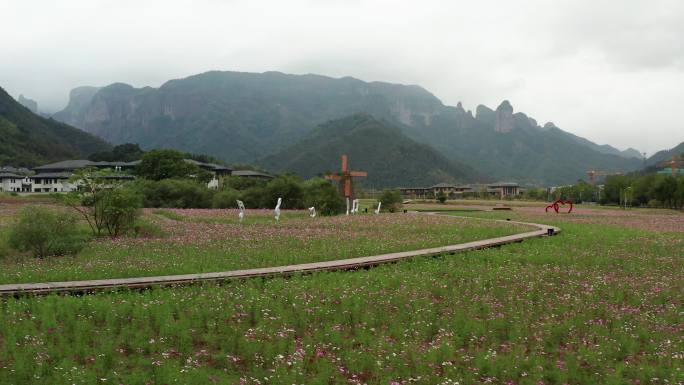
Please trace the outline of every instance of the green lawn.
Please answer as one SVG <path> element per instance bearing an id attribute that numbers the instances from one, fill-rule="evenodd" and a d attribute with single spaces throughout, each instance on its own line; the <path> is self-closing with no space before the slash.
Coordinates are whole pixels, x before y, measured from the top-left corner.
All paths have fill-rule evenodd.
<path id="1" fill-rule="evenodd" d="M 547 217 L 564 229 L 560 236 L 535 239 L 502 247 L 435 258 L 420 258 L 367 270 L 313 274 L 288 278 L 246 280 L 240 282 L 89 295 L 10 298 L 0 301 L 0 384 L 44 383 L 75 384 L 350 384 L 486 384 L 675 384 L 684 382 L 684 233 L 596 223 L 578 223 L 568 216 Z M 538 219 L 542 214 L 515 213 L 522 219 Z"/>
<path id="2" fill-rule="evenodd" d="M 114 239 L 107 238 L 96 240 L 75 256 L 54 257 L 41 260 L 26 256 L 13 257 L 3 244 L 3 234 L 7 235 L 8 227 L 0 232 L 0 252 L 8 255 L 0 260 L 0 284 L 149 276 L 222 271 L 249 268 L 286 265 L 356 257 L 454 244 L 529 231 L 529 227 L 507 224 L 499 224 L 473 220 L 398 214 L 364 215 L 310 218 L 306 212 L 284 211 L 280 223 L 276 223 L 270 210 L 250 210 L 243 223 L 239 223 L 235 210 L 151 210 L 146 213 L 146 218 L 157 222 L 167 233 L 167 237 L 148 239 L 120 238 Z"/>

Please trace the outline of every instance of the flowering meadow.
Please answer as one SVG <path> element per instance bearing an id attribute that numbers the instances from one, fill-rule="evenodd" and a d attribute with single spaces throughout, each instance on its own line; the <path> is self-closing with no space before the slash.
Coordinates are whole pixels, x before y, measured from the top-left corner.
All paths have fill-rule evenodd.
<path id="1" fill-rule="evenodd" d="M 283 210 L 280 221 L 275 221 L 272 210 L 248 210 L 246 218 L 240 224 L 237 210 L 203 209 L 168 209 L 164 210 L 146 210 L 144 217 L 162 227 L 163 236 L 149 238 L 119 237 L 98 239 L 76 255 L 41 259 L 24 256 L 0 258 L 0 283 L 18 283 L 148 276 L 223 271 L 247 268 L 277 266 L 358 257 L 454 244 L 523 232 L 530 229 L 526 226 L 465 219 L 423 216 L 412 214 L 361 214 L 349 216 L 321 217 L 310 218 L 308 212 Z M 10 214 L 16 213 L 16 207 L 8 207 L 3 211 Z"/>
<path id="2" fill-rule="evenodd" d="M 682 384 L 684 380 L 684 231 L 664 231 L 650 224 L 658 214 L 680 224 L 682 214 L 632 211 L 637 218 L 642 215 L 645 225 L 620 224 L 611 210 L 579 211 L 577 216 L 545 214 L 540 207 L 510 212 L 467 213 L 487 217 L 506 217 L 559 225 L 564 230 L 559 236 L 534 239 L 502 247 L 434 258 L 419 258 L 366 270 L 322 273 L 290 277 L 87 295 L 8 298 L 0 300 L 0 384 L 15 384 L 490 384 Z M 424 217 L 396 214 L 386 218 L 364 217 L 361 226 L 404 220 L 422 222 Z M 178 233 L 170 233 L 169 243 L 183 236 L 182 226 L 196 226 L 191 214 L 179 212 Z M 200 213 L 202 223 L 223 224 L 224 219 Z M 348 218 L 330 218 L 332 228 Z M 315 230 L 325 233 L 327 225 Z"/>

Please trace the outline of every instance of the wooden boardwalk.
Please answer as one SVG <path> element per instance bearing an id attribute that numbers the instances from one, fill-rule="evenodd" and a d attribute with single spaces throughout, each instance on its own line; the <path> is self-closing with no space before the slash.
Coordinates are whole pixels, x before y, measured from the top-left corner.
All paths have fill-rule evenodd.
<path id="1" fill-rule="evenodd" d="M 513 221 L 491 220 L 491 221 L 520 224 L 534 227 L 538 230 L 518 234 L 440 247 L 339 260 L 272 267 L 205 273 L 160 276 L 57 282 L 10 284 L 0 285 L 0 296 L 13 296 L 37 294 L 62 293 L 76 293 L 133 288 L 145 288 L 154 286 L 191 284 L 206 281 L 216 281 L 242 279 L 260 277 L 289 276 L 293 274 L 326 271 L 358 269 L 387 263 L 391 263 L 410 258 L 417 257 L 433 256 L 488 248 L 516 242 L 521 242 L 526 239 L 548 235 L 550 230 L 555 234 L 561 231 L 558 227 L 545 225 Z M 435 213 L 424 213 L 428 215 L 444 215 Z"/>

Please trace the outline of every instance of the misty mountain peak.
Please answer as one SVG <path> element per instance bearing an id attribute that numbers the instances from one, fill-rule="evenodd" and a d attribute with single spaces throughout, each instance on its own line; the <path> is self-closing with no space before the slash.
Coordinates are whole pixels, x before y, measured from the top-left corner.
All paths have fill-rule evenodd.
<path id="1" fill-rule="evenodd" d="M 549 130 L 555 128 L 559 128 L 552 122 L 548 122 L 544 124 L 543 129 L 545 130 Z"/>
<path id="2" fill-rule="evenodd" d="M 38 106 L 36 101 L 29 98 L 24 97 L 24 95 L 20 94 L 17 100 L 20 104 L 27 108 L 32 112 L 34 113 L 38 113 Z"/>
<path id="3" fill-rule="evenodd" d="M 513 108 L 508 100 L 505 100 L 496 108 L 495 132 L 506 133 L 511 132 L 515 126 L 515 122 L 513 114 Z M 527 118 L 525 115 L 525 119 Z"/>
<path id="4" fill-rule="evenodd" d="M 506 112 L 511 113 L 513 112 L 513 108 L 509 101 L 508 100 L 504 100 L 497 108 L 496 111 L 501 112 Z"/>

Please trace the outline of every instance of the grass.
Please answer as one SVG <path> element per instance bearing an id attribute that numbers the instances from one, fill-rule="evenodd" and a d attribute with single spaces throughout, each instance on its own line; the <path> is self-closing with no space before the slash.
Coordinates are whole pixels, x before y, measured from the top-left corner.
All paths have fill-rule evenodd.
<path id="1" fill-rule="evenodd" d="M 507 246 L 435 258 L 423 258 L 352 272 L 319 273 L 288 278 L 246 280 L 222 285 L 214 284 L 79 296 L 22 297 L 0 300 L 0 384 L 48 383 L 53 384 L 212 384 L 486 384 L 682 384 L 684 378 L 684 234 L 631 226 L 605 225 L 602 217 L 593 218 L 597 223 L 577 223 L 577 217 L 516 212 L 510 213 L 476 213 L 495 217 L 515 215 L 517 219 L 535 220 L 543 217 L 563 228 L 563 234 Z M 646 223 L 652 214 L 643 214 Z"/>
<path id="2" fill-rule="evenodd" d="M 275 223 L 270 210 L 250 210 L 243 223 L 239 223 L 236 210 L 167 210 L 149 210 L 144 217 L 149 236 L 141 239 L 127 237 L 99 239 L 74 256 L 55 257 L 39 260 L 28 257 L 7 257 L 0 259 L 0 284 L 133 277 L 209 272 L 304 263 L 349 258 L 447 245 L 500 236 L 527 231 L 527 227 L 508 224 L 496 224 L 480 221 L 397 214 L 365 215 L 311 218 L 304 211 L 284 211 L 280 223 Z M 3 249 L 0 235 L 0 254 Z"/>

